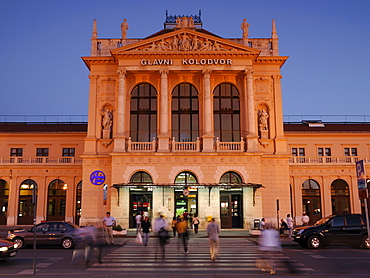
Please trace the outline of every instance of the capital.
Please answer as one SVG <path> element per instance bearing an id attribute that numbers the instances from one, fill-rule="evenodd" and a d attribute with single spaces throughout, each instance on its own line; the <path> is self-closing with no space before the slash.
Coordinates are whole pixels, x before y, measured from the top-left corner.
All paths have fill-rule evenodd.
<path id="1" fill-rule="evenodd" d="M 119 76 L 119 78 L 125 78 L 127 74 L 126 70 L 124 69 L 119 69 L 118 68 L 117 73 Z"/>
<path id="2" fill-rule="evenodd" d="M 168 75 L 169 71 L 170 70 L 161 70 L 159 71 L 161 76 L 162 77 L 166 77 Z"/>
<path id="3" fill-rule="evenodd" d="M 204 77 L 209 78 L 212 71 L 208 69 L 204 69 L 206 70 L 202 70 L 202 75 L 203 73 Z"/>

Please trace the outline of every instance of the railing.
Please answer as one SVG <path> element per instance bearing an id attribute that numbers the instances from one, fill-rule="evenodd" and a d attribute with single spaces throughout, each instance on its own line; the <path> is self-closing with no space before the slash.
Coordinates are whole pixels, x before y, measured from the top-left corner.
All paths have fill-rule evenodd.
<path id="1" fill-rule="evenodd" d="M 364 157 L 366 158 L 362 158 L 355 156 L 336 157 L 330 156 L 310 157 L 298 156 L 294 156 L 290 158 L 289 163 L 292 164 L 354 164 L 358 161 L 363 159 L 366 163 L 370 162 L 370 158 Z"/>
<path id="2" fill-rule="evenodd" d="M 156 150 L 156 141 L 154 137 L 152 142 L 133 142 L 131 141 L 131 137 L 129 137 L 127 144 L 127 152 L 155 152 Z"/>
<path id="3" fill-rule="evenodd" d="M 1 157 L 0 160 L 0 164 L 82 164 L 82 160 L 80 158 L 72 157 Z"/>
<path id="4" fill-rule="evenodd" d="M 216 152 L 244 152 L 245 150 L 244 146 L 245 144 L 245 143 L 242 136 L 240 142 L 221 142 L 219 141 L 219 137 L 217 137 L 216 140 Z"/>
<path id="5" fill-rule="evenodd" d="M 185 152 L 183 151 L 190 152 L 200 152 L 200 140 L 198 136 L 196 142 L 176 142 L 174 136 L 173 139 L 171 143 L 172 148 L 172 152 Z"/>

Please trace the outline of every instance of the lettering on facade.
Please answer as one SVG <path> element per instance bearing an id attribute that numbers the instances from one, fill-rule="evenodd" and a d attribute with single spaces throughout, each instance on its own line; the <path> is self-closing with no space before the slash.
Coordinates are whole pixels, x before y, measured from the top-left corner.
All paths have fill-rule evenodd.
<path id="1" fill-rule="evenodd" d="M 182 59 L 182 65 L 232 65 L 232 59 Z M 151 65 L 173 65 L 173 60 L 171 59 L 143 59 L 139 62 L 144 66 Z"/>

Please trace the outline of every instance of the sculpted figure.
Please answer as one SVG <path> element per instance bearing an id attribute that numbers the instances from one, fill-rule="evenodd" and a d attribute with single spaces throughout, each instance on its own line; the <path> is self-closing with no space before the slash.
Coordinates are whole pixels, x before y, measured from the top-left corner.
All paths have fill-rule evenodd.
<path id="1" fill-rule="evenodd" d="M 122 24 L 121 23 L 122 38 L 122 39 L 126 39 L 127 33 L 127 31 L 129 27 L 126 19 L 125 18 Z"/>
<path id="2" fill-rule="evenodd" d="M 243 31 L 242 38 L 248 38 L 248 29 L 250 25 L 247 23 L 245 17 L 242 24 L 241 23 L 241 28 Z"/>
<path id="3" fill-rule="evenodd" d="M 102 114 L 103 118 L 102 121 L 103 129 L 106 130 L 110 130 L 112 125 L 113 119 L 112 111 L 107 108 L 106 108 Z"/>
<path id="4" fill-rule="evenodd" d="M 259 110 L 259 126 L 260 130 L 268 130 L 268 118 L 269 116 L 265 109 L 263 109 L 261 110 L 263 111 Z"/>

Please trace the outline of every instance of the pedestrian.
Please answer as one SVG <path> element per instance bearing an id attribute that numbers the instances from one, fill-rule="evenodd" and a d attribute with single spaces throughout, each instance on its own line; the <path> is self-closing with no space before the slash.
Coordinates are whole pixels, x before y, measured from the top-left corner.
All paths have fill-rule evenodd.
<path id="1" fill-rule="evenodd" d="M 291 238 L 293 228 L 294 224 L 293 224 L 294 222 L 291 216 L 289 215 L 291 214 L 287 214 L 286 221 L 288 229 L 288 238 Z"/>
<path id="2" fill-rule="evenodd" d="M 138 233 L 141 229 L 141 225 L 142 217 L 140 213 L 141 212 L 137 212 L 135 219 L 136 221 L 136 233 Z"/>
<path id="3" fill-rule="evenodd" d="M 85 263 L 85 267 L 88 267 L 92 252 L 93 252 L 97 238 L 97 230 L 94 226 L 90 225 L 78 229 L 75 233 L 75 235 L 78 239 L 76 242 L 76 247 L 72 255 L 72 258 L 71 263 L 74 264 L 76 263 L 76 260 L 84 254 Z"/>
<path id="4" fill-rule="evenodd" d="M 177 250 L 179 254 L 180 246 L 181 242 L 182 243 L 184 250 L 185 254 L 189 253 L 188 252 L 188 237 L 189 239 L 188 230 L 188 221 L 183 218 L 182 217 L 181 221 L 176 224 L 176 227 L 178 235 L 178 245 Z"/>
<path id="5" fill-rule="evenodd" d="M 264 230 L 265 228 L 265 223 L 266 225 L 265 220 L 265 218 L 262 218 L 259 224 L 259 230 Z"/>
<path id="6" fill-rule="evenodd" d="M 106 212 L 106 215 L 103 220 L 104 227 L 106 235 L 106 241 L 109 246 L 109 244 L 113 245 L 114 244 L 113 239 L 113 227 L 116 223 L 116 219 L 110 215 L 110 212 Z"/>
<path id="7" fill-rule="evenodd" d="M 283 235 L 284 235 L 284 233 L 287 229 L 288 231 L 288 227 L 287 224 L 284 220 L 285 219 L 281 219 L 280 230 L 280 234 Z"/>
<path id="8" fill-rule="evenodd" d="M 158 248 L 162 259 L 166 258 L 165 257 L 165 249 L 167 242 L 168 244 L 169 237 L 167 229 L 167 222 L 164 217 L 161 213 L 159 217 L 155 219 L 154 226 L 154 232 L 156 232 L 158 237 L 155 254 L 155 259 L 157 259 L 158 250 Z"/>
<path id="9" fill-rule="evenodd" d="M 308 226 L 309 224 L 310 219 L 308 215 L 305 213 L 303 213 L 303 215 L 301 219 L 303 227 L 304 226 Z"/>
<path id="10" fill-rule="evenodd" d="M 104 231 L 104 227 L 103 227 L 100 225 L 97 230 L 97 238 L 95 242 L 95 250 L 97 250 L 98 254 L 98 260 L 99 264 L 102 264 L 102 255 L 103 247 L 106 243 L 105 235 Z"/>
<path id="11" fill-rule="evenodd" d="M 198 233 L 198 227 L 200 223 L 199 217 L 198 217 L 197 213 L 195 213 L 192 221 L 193 223 L 195 235 L 196 234 Z"/>
<path id="12" fill-rule="evenodd" d="M 219 253 L 219 237 L 220 229 L 218 224 L 216 223 L 214 218 L 212 218 L 206 229 L 206 231 L 208 235 L 210 243 L 210 252 L 211 260 L 215 260 Z"/>
<path id="13" fill-rule="evenodd" d="M 256 265 L 263 271 L 270 269 L 270 274 L 276 274 L 276 270 L 274 256 L 278 252 L 282 252 L 282 250 L 279 233 L 275 229 L 271 229 L 270 224 L 266 223 L 265 228 L 261 233 L 259 240 L 259 250 L 263 252 L 260 259 L 256 261 Z"/>
<path id="14" fill-rule="evenodd" d="M 142 222 L 141 225 L 142 230 L 143 234 L 143 242 L 144 246 L 147 246 L 150 235 L 151 228 L 151 224 L 149 220 L 149 217 L 146 216 Z"/>
<path id="15" fill-rule="evenodd" d="M 172 228 L 173 232 L 173 236 L 175 239 L 176 235 L 176 225 L 179 221 L 177 220 L 176 216 L 174 216 L 171 223 Z"/>

